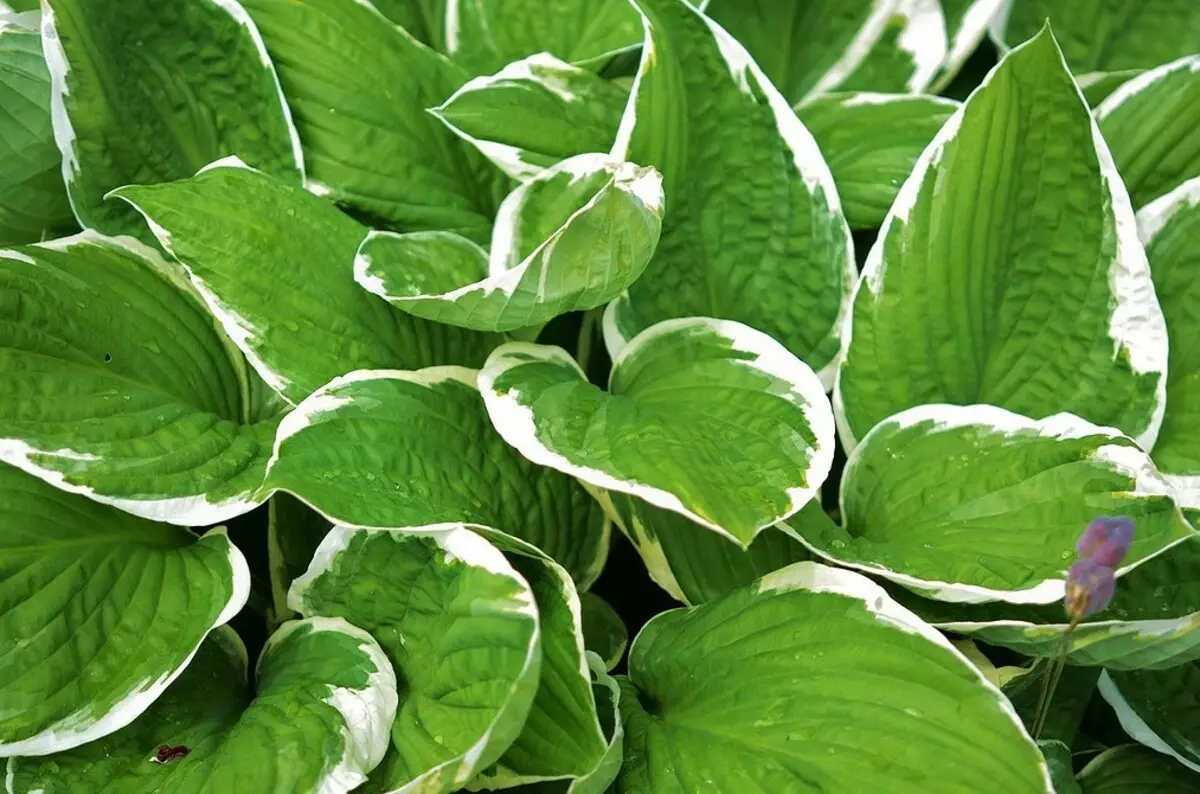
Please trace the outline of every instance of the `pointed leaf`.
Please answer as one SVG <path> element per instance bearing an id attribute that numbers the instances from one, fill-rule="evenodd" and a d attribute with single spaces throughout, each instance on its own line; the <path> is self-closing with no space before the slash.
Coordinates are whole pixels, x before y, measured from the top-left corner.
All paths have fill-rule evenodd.
<path id="1" fill-rule="evenodd" d="M 884 791 L 896 794 L 972 791 L 981 794 L 1052 793 L 1045 762 L 1002 695 L 941 635 L 890 599 L 881 588 L 857 574 L 802 561 L 704 606 L 664 613 L 647 624 L 633 644 L 621 705 L 626 727 L 626 762 L 616 787 L 620 794 L 685 794 L 746 789 L 784 793 L 822 790 L 831 794 Z"/>
<path id="2" fill-rule="evenodd" d="M 1078 779 L 1084 794 L 1195 794 L 1200 788 L 1200 780 L 1195 773 L 1167 756 L 1137 744 L 1128 744 L 1108 749 L 1093 758 L 1079 774 Z"/>
<path id="3" fill-rule="evenodd" d="M 144 215 L 161 244 L 182 263 L 208 306 L 265 381 L 294 405 L 334 377 L 362 368 L 409 368 L 448 363 L 479 364 L 499 339 L 430 323 L 405 315 L 363 291 L 353 280 L 352 259 L 368 230 L 314 195 L 233 161 L 221 161 L 186 180 L 155 186 L 128 186 L 114 192 Z"/>
<path id="4" fill-rule="evenodd" d="M 486 241 L 494 212 L 507 180 L 425 111 L 445 99 L 468 78 L 465 73 L 386 19 L 370 3 L 347 0 L 245 0 L 244 4 L 259 27 L 293 111 L 305 151 L 308 186 L 316 192 L 403 230 L 443 229 L 456 231 L 478 242 Z"/>
<path id="5" fill-rule="evenodd" d="M 860 229 L 874 228 L 880 225 L 921 153 L 958 106 L 957 102 L 929 96 L 910 96 L 897 94 L 846 93 L 826 95 L 796 107 L 796 113 L 815 138 L 830 168 L 850 227 Z"/>
<path id="6" fill-rule="evenodd" d="M 0 458 L 53 484 L 145 517 L 183 525 L 213 524 L 248 511 L 260 501 L 253 494 L 261 484 L 278 419 L 255 416 L 251 390 L 255 388 L 243 358 L 221 334 L 177 266 L 131 238 L 107 238 L 91 232 L 11 251 L 0 250 L 0 318 Z"/>
<path id="7" fill-rule="evenodd" d="M 242 608 L 250 592 L 250 574 L 243 556 L 220 529 L 198 538 L 181 528 L 147 521 L 52 487 L 9 466 L 0 464 L 0 635 L 8 639 L 0 663 L 0 756 L 42 755 L 77 747 L 124 727 L 146 710 L 184 669 L 209 630 L 226 622 Z"/>
<path id="8" fill-rule="evenodd" d="M 83 225 L 111 234 L 133 234 L 150 239 L 136 213 L 122 203 L 103 201 L 108 191 L 126 184 L 150 184 L 188 177 L 205 164 L 224 156 L 236 155 L 268 173 L 291 180 L 302 176 L 302 154 L 278 81 L 257 30 L 237 0 L 198 0 L 164 3 L 157 0 L 46 0 L 43 21 L 43 43 L 52 78 L 55 136 L 64 159 L 63 171 L 74 212 Z"/>
<path id="9" fill-rule="evenodd" d="M 357 372 L 332 382 L 309 397 L 281 424 L 266 486 L 290 491 L 338 522 L 367 527 L 409 527 L 451 521 L 468 521 L 492 526 L 535 545 L 563 564 L 583 587 L 598 577 L 607 553 L 609 529 L 601 508 L 575 480 L 555 471 L 534 465 L 515 452 L 493 429 L 476 385 L 475 371 L 444 366 L 414 372 Z"/>
<path id="10" fill-rule="evenodd" d="M 1075 555 L 1075 541 L 1096 515 L 1129 515 L 1136 524 L 1136 538 L 1118 573 L 1123 574 L 1195 534 L 1176 506 L 1169 486 L 1142 450 L 1115 430 L 1098 427 L 1065 413 L 1037 422 L 993 406 L 931 405 L 909 409 L 878 424 L 846 462 L 841 489 L 841 508 L 845 526 L 817 525 L 824 533 L 803 536 L 818 554 L 847 566 L 874 573 L 937 600 L 973 603 L 992 601 L 1041 605 L 1063 600 L 1066 572 Z"/>
<path id="11" fill-rule="evenodd" d="M 1010 53 L 939 132 L 902 188 L 867 259 L 854 298 L 834 400 L 843 443 L 850 447 L 882 419 L 913 405 L 991 403 L 1037 419 L 1065 410 L 1100 425 L 1117 427 L 1148 447 L 1157 434 L 1165 405 L 1166 332 L 1126 194 L 1104 142 L 1048 31 Z"/>
<path id="12" fill-rule="evenodd" d="M 411 233 L 370 232 L 355 259 L 355 277 L 360 285 L 402 310 L 419 317 L 471 329 L 500 332 L 541 325 L 560 314 L 603 307 L 643 273 L 659 238 L 663 203 L 661 177 L 654 170 L 609 160 L 606 155 L 586 154 L 563 161 L 517 188 L 505 201 L 498 217 L 487 278 L 477 275 L 484 253 L 462 237 L 443 232 Z M 528 239 L 537 246 L 527 253 L 510 245 L 531 228 L 538 231 Z"/>
<path id="13" fill-rule="evenodd" d="M 839 327 L 854 277 L 852 245 L 830 172 L 813 140 L 787 103 L 739 43 L 682 0 L 637 0 L 649 30 L 642 62 L 613 153 L 617 158 L 656 168 L 663 176 L 668 203 L 658 250 L 644 275 L 631 287 L 617 336 L 605 335 L 611 354 L 640 330 L 667 318 L 706 316 L 741 321 L 769 334 L 831 382 L 839 341 Z"/>
<path id="14" fill-rule="evenodd" d="M 592 386 L 574 360 L 560 348 L 511 342 L 495 350 L 480 374 L 479 383 L 492 422 L 502 437 L 533 462 L 567 473 L 596 487 L 624 493 L 682 515 L 746 547 L 760 530 L 799 511 L 813 496 L 830 471 L 833 435 L 829 405 L 815 373 L 766 335 L 736 323 L 705 318 L 690 318 L 660 323 L 631 341 L 614 363 L 608 393 Z"/>

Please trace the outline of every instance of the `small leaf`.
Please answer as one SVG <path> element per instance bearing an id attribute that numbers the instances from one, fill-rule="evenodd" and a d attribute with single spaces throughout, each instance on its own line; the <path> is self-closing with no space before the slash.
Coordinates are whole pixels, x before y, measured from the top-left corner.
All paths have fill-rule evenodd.
<path id="1" fill-rule="evenodd" d="M 511 342 L 495 350 L 479 376 L 479 384 L 493 424 L 502 437 L 532 462 L 567 473 L 593 486 L 627 494 L 683 516 L 745 547 L 766 527 L 797 512 L 812 498 L 830 471 L 833 437 L 830 408 L 815 373 L 768 336 L 740 324 L 703 317 L 661 322 L 625 346 L 613 366 L 608 393 L 592 386 L 574 360 L 560 348 Z"/>

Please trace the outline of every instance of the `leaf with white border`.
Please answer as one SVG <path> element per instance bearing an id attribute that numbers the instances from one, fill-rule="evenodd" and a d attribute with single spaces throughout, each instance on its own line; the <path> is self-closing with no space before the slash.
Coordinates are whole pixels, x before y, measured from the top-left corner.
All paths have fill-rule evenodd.
<path id="1" fill-rule="evenodd" d="M 383 756 L 397 703 L 396 676 L 378 644 L 365 632 L 339 619 L 319 618 L 286 623 L 269 638 L 256 666 L 257 693 L 248 688 L 246 649 L 232 630 L 215 631 L 191 664 L 152 707 L 124 730 L 75 750 L 41 759 L 21 758 L 10 761 L 10 792 L 57 794 L 85 791 L 95 794 L 198 794 L 304 792 L 343 794 L 359 786 Z M 188 749 L 185 755 L 162 763 L 154 760 L 161 747 Z"/>
<path id="2" fill-rule="evenodd" d="M 251 578 L 245 559 L 220 529 L 198 538 L 182 528 L 151 522 L 52 487 L 11 467 L 0 464 L 0 636 L 6 638 L 0 665 L 0 756 L 44 755 L 70 749 L 117 731 L 146 710 L 184 669 L 209 631 L 231 619 L 247 601 Z"/>
<path id="3" fill-rule="evenodd" d="M 735 322 L 705 318 L 685 318 L 656 324 L 625 346 L 613 365 L 608 393 L 592 385 L 574 360 L 562 348 L 510 342 L 493 352 L 478 379 L 492 423 L 503 438 L 532 462 L 567 473 L 595 487 L 623 493 L 680 514 L 746 548 L 761 530 L 796 513 L 814 496 L 829 473 L 833 452 L 832 413 L 822 387 L 814 372 L 767 335 Z"/>
<path id="4" fill-rule="evenodd" d="M 331 521 L 290 494 L 281 491 L 273 494 L 268 503 L 267 542 L 268 564 L 272 595 L 272 606 L 269 620 L 275 625 L 296 616 L 287 605 L 287 593 L 292 581 L 305 573 L 321 541 L 332 527 Z"/>
<path id="5" fill-rule="evenodd" d="M 1138 744 L 1127 744 L 1108 749 L 1094 757 L 1078 775 L 1078 781 L 1084 794 L 1196 794 L 1200 789 L 1200 781 L 1195 772 L 1164 755 Z"/>
<path id="6" fill-rule="evenodd" d="M 931 93 L 941 91 L 953 80 L 987 34 L 991 21 L 1005 4 L 1006 0 L 940 0 L 945 20 L 948 38 L 948 51 L 929 89 Z"/>
<path id="7" fill-rule="evenodd" d="M 446 232 L 396 233 L 372 231 L 361 244 L 354 263 L 355 278 L 361 286 L 405 312 L 429 320 L 476 330 L 501 332 L 539 326 L 563 313 L 593 309 L 607 304 L 642 275 L 659 239 L 663 204 L 661 177 L 652 169 L 613 161 L 601 154 L 582 154 L 561 162 L 518 187 L 500 207 L 485 277 L 479 277 L 485 254 L 466 238 Z"/>
<path id="8" fill-rule="evenodd" d="M 543 52 L 515 61 L 494 74 L 475 78 L 461 87 L 443 103 L 430 111 L 511 177 L 525 181 L 558 162 L 578 154 L 610 151 L 630 93 L 619 85 Z"/>
<path id="9" fill-rule="evenodd" d="M 1075 76 L 1076 82 L 1088 103 L 1094 109 L 1123 84 L 1143 73 L 1144 69 L 1131 69 L 1108 72 L 1092 72 Z"/>
<path id="10" fill-rule="evenodd" d="M 1052 793 L 1046 764 L 1006 699 L 939 633 L 890 599 L 879 586 L 856 573 L 802 561 L 706 605 L 662 614 L 643 627 L 631 649 L 628 679 L 622 679 L 626 759 L 616 790 L 621 794 L 685 794 L 746 789 L 792 794 L 820 790 L 833 794 L 885 791 L 895 794 L 946 794 L 969 791 L 985 794 Z"/>
<path id="11" fill-rule="evenodd" d="M 668 318 L 707 316 L 738 321 L 767 332 L 819 373 L 827 387 L 831 384 L 839 348 L 840 328 L 855 276 L 852 244 L 832 176 L 814 140 L 744 47 L 702 13 L 681 0 L 637 0 L 648 30 L 642 60 L 612 153 L 615 158 L 655 168 L 663 175 L 667 204 L 659 246 L 648 268 L 623 300 L 621 334 L 605 334 L 611 355 L 639 331 Z"/>
<path id="12" fill-rule="evenodd" d="M 619 664 L 628 644 L 628 631 L 622 618 L 610 604 L 594 593 L 586 592 L 580 594 L 583 632 L 586 648 L 597 655 L 604 662 L 604 670 L 610 672 Z"/>
<path id="13" fill-rule="evenodd" d="M 412 372 L 363 370 L 335 380 L 304 400 L 280 427 L 265 487 L 289 491 L 337 522 L 365 527 L 407 527 L 461 520 L 491 526 L 530 543 L 560 562 L 583 588 L 596 579 L 606 557 L 610 531 L 602 509 L 577 481 L 556 471 L 534 465 L 511 448 L 492 427 L 476 384 L 477 372 L 457 367 L 438 367 Z"/>
<path id="14" fill-rule="evenodd" d="M 158 240 L 182 264 L 208 306 L 265 381 L 294 405 L 333 378 L 358 369 L 415 368 L 437 364 L 479 364 L 501 339 L 420 320 L 395 309 L 362 290 L 353 280 L 353 256 L 369 230 L 321 199 L 297 186 L 278 181 L 233 159 L 211 164 L 194 177 L 169 184 L 122 187 L 113 194 L 135 206 L 145 217 Z"/>
<path id="15" fill-rule="evenodd" d="M 211 525 L 248 511 L 261 501 L 254 496 L 265 473 L 278 417 L 259 417 L 254 394 L 260 385 L 191 290 L 179 266 L 130 237 L 109 238 L 88 230 L 76 236 L 0 252 L 0 374 L 0 458 L 56 485 L 144 517 L 184 525 Z"/>
<path id="16" fill-rule="evenodd" d="M 1165 405 L 1166 331 L 1128 198 L 1105 143 L 1048 30 L 1008 54 L 935 137 L 904 184 L 868 256 L 843 336 L 846 348 L 833 397 L 841 439 L 848 449 L 882 419 L 914 405 L 992 403 L 1036 419 L 1067 410 L 1099 425 L 1117 427 L 1148 448 L 1157 436 Z"/>
<path id="17" fill-rule="evenodd" d="M 853 229 L 871 229 L 880 225 L 920 155 L 960 103 L 938 97 L 871 93 L 837 93 L 822 96 L 796 107 L 795 112 L 814 137 L 832 172 L 847 220 Z"/>
<path id="18" fill-rule="evenodd" d="M 1000 601 L 1021 604 L 1046 604 L 1063 600 L 1066 574 L 1080 533 L 1096 515 L 1130 515 L 1136 526 L 1136 538 L 1118 573 L 1126 573 L 1196 534 L 1178 509 L 1170 486 L 1135 442 L 1112 429 L 1098 427 L 1067 413 L 1036 421 L 994 406 L 928 405 L 907 410 L 878 423 L 851 455 L 843 474 L 840 497 L 844 527 L 825 525 L 823 534 L 802 537 L 816 552 L 833 561 L 878 575 L 937 600 L 973 603 Z"/>
<path id="19" fill-rule="evenodd" d="M 237 0 L 196 0 L 164 3 L 157 0 L 45 0 L 42 24 L 43 45 L 53 84 L 52 103 L 55 137 L 63 158 L 63 173 L 73 210 L 83 225 L 111 234 L 132 234 L 151 240 L 136 213 L 120 203 L 103 201 L 108 191 L 126 184 L 164 182 L 187 177 L 209 162 L 233 153 L 273 175 L 298 181 L 303 172 L 299 142 L 273 68 L 256 27 Z"/>
<path id="20" fill-rule="evenodd" d="M 1115 712 L 1121 726 L 1131 738 L 1152 749 L 1174 758 L 1194 772 L 1200 772 L 1200 715 L 1195 706 L 1197 693 L 1200 689 L 1200 661 L 1193 661 L 1167 669 L 1106 671 L 1100 676 L 1099 692 Z"/>
<path id="21" fill-rule="evenodd" d="M 334 527 L 322 542 L 307 573 L 292 584 L 288 604 L 303 615 L 340 616 L 373 634 L 394 666 L 403 690 L 386 755 L 363 790 L 429 794 L 458 790 L 477 773 L 498 760 L 519 735 L 536 695 L 542 662 L 542 630 L 531 586 L 493 545 L 461 523 L 426 527 L 421 532 Z"/>

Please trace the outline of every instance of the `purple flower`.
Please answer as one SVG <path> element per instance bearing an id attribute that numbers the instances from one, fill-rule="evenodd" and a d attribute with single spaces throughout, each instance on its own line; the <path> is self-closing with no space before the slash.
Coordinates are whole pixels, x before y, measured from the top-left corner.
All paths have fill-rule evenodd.
<path id="1" fill-rule="evenodd" d="M 1084 558 L 1075 562 L 1068 571 L 1066 582 L 1065 608 L 1068 615 L 1075 622 L 1104 610 L 1110 603 L 1114 593 L 1115 581 L 1113 569 L 1090 558 Z"/>
<path id="2" fill-rule="evenodd" d="M 1103 566 L 1116 567 L 1127 554 L 1134 536 L 1134 523 L 1128 516 L 1114 517 L 1101 516 L 1092 520 L 1078 540 L 1076 548 L 1079 558 L 1090 559 Z"/>

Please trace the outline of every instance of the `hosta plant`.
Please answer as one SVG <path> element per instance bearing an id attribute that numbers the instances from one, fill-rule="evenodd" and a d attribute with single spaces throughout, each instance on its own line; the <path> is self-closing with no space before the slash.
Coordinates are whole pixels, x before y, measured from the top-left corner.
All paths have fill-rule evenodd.
<path id="1" fill-rule="evenodd" d="M 1200 310 L 1200 10 L 1185 0 L 1116 0 L 1086 10 L 1067 0 L 82 0 L 0 1 L 0 747 L 7 793 L 105 792 L 667 794 L 1200 791 Z"/>

